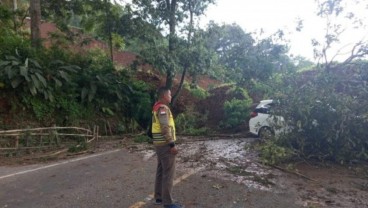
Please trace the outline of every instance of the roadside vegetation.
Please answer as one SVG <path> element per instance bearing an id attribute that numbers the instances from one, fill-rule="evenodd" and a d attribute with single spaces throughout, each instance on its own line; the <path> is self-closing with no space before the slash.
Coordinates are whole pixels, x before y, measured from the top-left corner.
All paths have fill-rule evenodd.
<path id="1" fill-rule="evenodd" d="M 331 18 L 344 16 L 344 1 L 321 1 L 318 15 L 327 20 L 327 33 L 323 42 L 313 41 L 316 63 L 303 58 L 288 55 L 288 44 L 281 30 L 263 40 L 235 25 L 209 23 L 205 29 L 197 27 L 196 21 L 214 1 L 147 1 L 133 0 L 131 6 L 96 0 L 82 3 L 78 1 L 38 1 L 39 5 L 19 0 L 16 8 L 13 1 L 0 1 L 0 130 L 50 126 L 77 126 L 89 128 L 95 125 L 100 127 L 102 135 L 116 135 L 145 132 L 149 123 L 155 89 L 164 83 L 150 78 L 166 79 L 165 85 L 173 89 L 173 108 L 179 134 L 210 135 L 217 132 L 246 133 L 249 116 L 254 103 L 271 98 L 277 100 L 280 104 L 275 113 L 284 117 L 291 129 L 288 133 L 260 145 L 260 152 L 264 162 L 268 164 L 300 160 L 332 161 L 342 163 L 354 161 L 366 161 L 368 157 L 367 127 L 368 123 L 368 63 L 365 59 L 368 53 L 367 42 L 357 41 L 348 57 L 342 61 L 337 61 L 327 53 L 339 39 L 341 25 L 331 23 Z M 42 19 L 56 25 L 60 33 L 51 33 L 48 38 L 31 35 L 40 28 L 40 23 L 33 22 L 37 13 L 28 14 L 28 6 L 39 11 Z M 138 56 L 130 66 L 116 65 L 116 54 L 122 51 L 130 51 Z M 94 40 L 102 40 L 107 48 L 82 48 Z M 221 84 L 206 85 L 200 84 L 204 76 Z M 365 24 L 357 17 L 349 16 L 352 24 Z M 143 134 L 135 137 L 136 142 L 149 141 Z M 26 18 L 29 14 L 32 18 L 30 24 Z M 144 72 L 146 79 L 139 79 Z M 298 30 L 303 28 L 300 21 Z M 151 68 L 143 68 L 147 63 Z"/>

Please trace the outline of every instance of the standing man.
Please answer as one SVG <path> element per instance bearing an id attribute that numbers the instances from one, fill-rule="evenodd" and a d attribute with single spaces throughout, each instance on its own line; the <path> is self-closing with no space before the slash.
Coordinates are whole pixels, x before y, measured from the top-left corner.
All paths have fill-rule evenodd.
<path id="1" fill-rule="evenodd" d="M 175 145 L 176 138 L 175 129 L 175 125 L 174 121 L 173 116 L 168 106 L 171 101 L 171 93 L 170 89 L 164 87 L 158 88 L 158 101 L 154 104 L 153 108 L 152 125 L 152 131 L 153 143 L 155 147 L 158 161 L 155 183 L 155 193 L 154 191 L 155 204 L 163 204 L 165 208 L 181 208 L 182 206 L 174 203 L 172 198 L 172 194 L 173 182 L 175 175 L 175 161 L 178 151 Z"/>

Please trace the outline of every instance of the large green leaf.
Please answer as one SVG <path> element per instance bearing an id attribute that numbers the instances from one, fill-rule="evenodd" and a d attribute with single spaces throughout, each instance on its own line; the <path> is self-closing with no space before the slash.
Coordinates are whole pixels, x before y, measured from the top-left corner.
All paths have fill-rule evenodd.
<path id="1" fill-rule="evenodd" d="M 81 92 L 81 100 L 84 101 L 88 93 L 88 89 L 85 87 L 84 86 Z"/>
<path id="2" fill-rule="evenodd" d="M 39 63 L 35 60 L 31 59 L 29 59 L 29 63 L 30 62 L 37 68 L 41 69 L 42 68 Z"/>
<path id="3" fill-rule="evenodd" d="M 28 68 L 29 64 L 29 59 L 27 57 L 24 64 L 24 66 Z"/>
<path id="4" fill-rule="evenodd" d="M 68 82 L 69 82 L 69 77 L 67 73 L 63 71 L 58 71 L 61 77 Z"/>
<path id="5" fill-rule="evenodd" d="M 32 85 L 37 89 L 40 89 L 41 86 L 39 81 L 36 76 L 37 75 L 32 74 L 31 77 L 32 81 Z"/>
<path id="6" fill-rule="evenodd" d="M 22 66 L 20 66 L 20 75 L 22 75 L 28 82 L 29 80 L 28 71 L 28 67 Z"/>
<path id="7" fill-rule="evenodd" d="M 77 72 L 75 71 L 80 69 L 80 67 L 75 65 L 71 65 L 69 66 L 65 66 L 59 67 L 59 69 L 63 69 L 70 72 Z"/>
<path id="8" fill-rule="evenodd" d="M 11 60 L 12 66 L 16 66 L 20 65 L 20 61 L 19 63 L 16 59 L 16 61 L 12 61 Z"/>
<path id="9" fill-rule="evenodd" d="M 12 56 L 6 56 L 4 57 L 8 60 L 14 61 L 12 60 L 18 61 L 18 59 L 16 57 Z"/>
<path id="10" fill-rule="evenodd" d="M 5 67 L 5 70 L 7 74 L 9 79 L 11 80 L 15 77 L 16 73 L 16 69 L 14 69 L 9 65 Z"/>
<path id="11" fill-rule="evenodd" d="M 54 97 L 52 92 L 49 90 L 47 90 L 48 95 L 49 97 L 49 99 L 52 103 L 54 101 Z"/>
<path id="12" fill-rule="evenodd" d="M 52 103 L 54 101 L 54 97 L 52 92 L 49 88 L 48 90 L 46 90 L 43 92 L 44 96 L 44 97 L 46 100 L 50 100 Z"/>
<path id="13" fill-rule="evenodd" d="M 91 88 L 88 94 L 88 101 L 91 102 L 95 96 L 97 89 L 97 87 L 95 83 L 91 83 Z"/>
<path id="14" fill-rule="evenodd" d="M 61 87 L 62 86 L 62 82 L 58 79 L 53 77 L 54 82 L 55 80 L 55 84 L 57 87 Z"/>
<path id="15" fill-rule="evenodd" d="M 37 94 L 37 90 L 35 86 L 31 83 L 27 86 L 29 86 L 29 89 L 31 93 L 33 96 Z"/>
<path id="16" fill-rule="evenodd" d="M 45 78 L 39 73 L 35 73 L 35 74 L 39 80 L 39 82 L 40 80 L 44 87 L 48 86 L 47 85 L 47 82 Z"/>
<path id="17" fill-rule="evenodd" d="M 0 67 L 2 67 L 10 64 L 12 62 L 8 61 L 0 61 Z"/>
<path id="18" fill-rule="evenodd" d="M 17 77 L 17 78 L 12 80 L 11 83 L 12 87 L 15 88 L 16 88 L 23 82 L 23 78 L 19 77 Z"/>

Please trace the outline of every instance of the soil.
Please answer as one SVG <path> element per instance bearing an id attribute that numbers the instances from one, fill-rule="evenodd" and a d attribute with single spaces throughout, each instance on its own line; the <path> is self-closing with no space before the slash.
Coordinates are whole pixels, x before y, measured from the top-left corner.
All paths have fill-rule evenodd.
<path id="1" fill-rule="evenodd" d="M 256 191 L 258 190 L 265 191 L 276 194 L 297 194 L 297 200 L 295 203 L 301 207 L 368 207 L 368 164 L 349 164 L 345 165 L 331 164 L 317 164 L 299 163 L 289 167 L 285 165 L 272 167 L 261 164 L 256 151 L 252 148 L 257 139 L 240 137 L 236 138 L 224 135 L 220 137 L 188 137 L 182 136 L 178 138 L 182 141 L 179 145 L 181 152 L 178 163 L 178 169 L 185 172 L 194 168 L 201 169 L 202 177 L 213 177 L 225 181 L 241 184 L 248 189 Z M 0 157 L 0 162 L 1 166 L 19 166 L 77 157 L 83 154 L 100 152 L 118 148 L 125 148 L 142 155 L 143 158 L 148 159 L 154 157 L 154 152 L 151 144 L 138 144 L 133 142 L 131 138 L 127 137 L 126 138 L 117 140 L 105 140 L 96 144 L 89 150 L 78 153 L 69 153 L 66 151 L 55 150 L 51 152 L 40 152 L 26 155 L 19 157 Z M 220 189 L 222 187 L 213 187 Z"/>

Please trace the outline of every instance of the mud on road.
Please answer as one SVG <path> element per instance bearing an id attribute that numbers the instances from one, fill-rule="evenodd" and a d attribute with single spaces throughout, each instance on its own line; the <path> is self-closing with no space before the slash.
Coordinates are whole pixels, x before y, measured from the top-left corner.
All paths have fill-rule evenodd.
<path id="1" fill-rule="evenodd" d="M 194 193 L 204 197 L 213 195 L 215 199 L 206 200 L 234 201 L 234 207 L 266 207 L 297 207 L 315 208 L 320 207 L 368 207 L 368 164 L 353 164 L 341 166 L 334 164 L 320 164 L 316 165 L 305 163 L 296 164 L 289 170 L 286 164 L 279 169 L 261 164 L 257 152 L 253 145 L 259 141 L 255 138 L 240 137 L 236 138 L 227 136 L 219 137 L 189 137 L 179 136 L 179 142 L 178 147 L 180 152 L 178 156 L 177 166 L 178 172 L 185 173 L 195 170 L 199 178 L 190 178 L 185 181 L 185 186 L 173 189 L 177 192 L 190 192 L 193 187 L 200 185 L 208 187 L 203 193 Z M 125 148 L 140 155 L 146 161 L 154 161 L 155 155 L 152 144 L 135 144 L 132 138 L 125 138 L 119 140 L 101 141 L 92 152 L 96 153 L 119 148 Z M 1 158 L 1 165 L 10 166 L 20 166 L 24 164 L 38 163 L 45 158 L 36 154 L 23 158 Z M 56 158 L 48 158 L 44 160 L 66 159 L 80 156 L 76 155 L 61 154 Z M 193 204 L 188 207 L 204 207 L 199 205 Z M 282 203 L 275 206 L 275 202 Z M 242 191 L 247 194 L 238 194 Z M 86 152 L 90 155 L 91 150 Z"/>
<path id="2" fill-rule="evenodd" d="M 285 164 L 281 169 L 261 164 L 257 152 L 253 147 L 255 142 L 257 142 L 257 138 L 239 138 L 219 137 L 210 139 L 203 137 L 180 137 L 181 143 L 179 145 L 180 153 L 178 157 L 178 169 L 185 171 L 195 169 L 199 169 L 203 177 L 212 177 L 226 181 L 231 181 L 243 185 L 245 189 L 266 192 L 277 195 L 290 195 L 290 199 L 295 197 L 295 205 L 302 207 L 368 207 L 368 164 L 352 164 L 343 166 L 335 164 L 322 164 L 314 165 L 306 163 L 294 164 L 292 168 L 287 168 Z M 154 150 L 146 145 L 137 145 L 135 151 L 140 152 L 147 159 L 154 156 Z M 220 185 L 212 185 L 216 189 L 222 189 Z M 272 208 L 272 202 L 270 204 Z"/>

